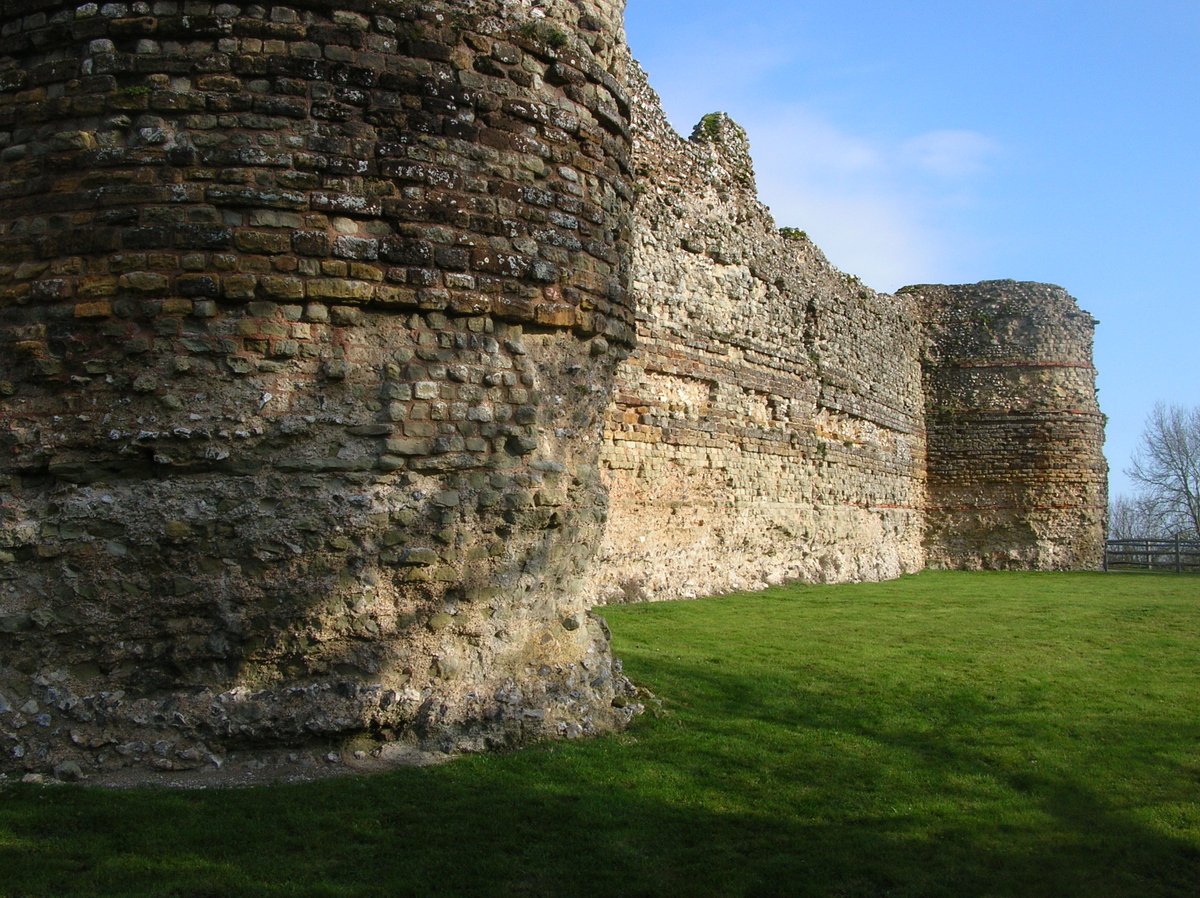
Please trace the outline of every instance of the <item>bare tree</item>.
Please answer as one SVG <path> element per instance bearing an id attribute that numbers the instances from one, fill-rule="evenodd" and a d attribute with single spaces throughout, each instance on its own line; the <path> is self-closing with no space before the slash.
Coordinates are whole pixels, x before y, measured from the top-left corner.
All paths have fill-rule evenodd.
<path id="1" fill-rule="evenodd" d="M 1117 540 L 1158 539 L 1173 536 L 1175 532 L 1169 532 L 1164 528 L 1164 524 L 1142 496 L 1121 495 L 1112 499 L 1109 509 L 1108 539 Z"/>
<path id="2" fill-rule="evenodd" d="M 1132 467 L 1125 472 L 1142 487 L 1139 498 L 1156 520 L 1162 522 L 1162 530 L 1171 535 L 1183 534 L 1191 538 L 1200 538 L 1200 406 L 1190 409 L 1158 403 L 1148 418 L 1141 443 L 1132 460 Z"/>

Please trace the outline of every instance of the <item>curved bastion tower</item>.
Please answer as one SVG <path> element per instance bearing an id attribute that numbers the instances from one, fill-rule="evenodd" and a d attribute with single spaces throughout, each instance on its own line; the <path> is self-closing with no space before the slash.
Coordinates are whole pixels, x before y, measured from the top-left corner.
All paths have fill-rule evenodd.
<path id="1" fill-rule="evenodd" d="M 1092 352 L 1095 322 L 1063 289 L 1049 285 L 1004 281 L 956 286 L 914 286 L 902 291 L 916 301 L 926 325 L 922 362 L 928 454 L 925 546 L 929 566 L 1029 570 L 1071 570 L 1097 567 L 1104 554 L 1107 507 L 1107 466 L 1103 455 L 1104 419 L 1098 404 Z"/>
<path id="2" fill-rule="evenodd" d="M 429 3 L 352 0 L 252 4 L 164 0 L 104 3 L 4 0 L 0 52 L 0 748 L 4 766 L 36 770 L 72 758 L 88 769 L 136 762 L 168 769 L 207 764 L 231 747 L 300 743 L 364 733 L 448 749 L 475 749 L 543 735 L 576 735 L 618 726 L 629 714 L 602 622 L 589 615 L 579 585 L 607 512 L 596 459 L 615 366 L 633 342 L 625 256 L 631 199 L 629 105 L 614 76 L 624 3 L 592 0 Z"/>

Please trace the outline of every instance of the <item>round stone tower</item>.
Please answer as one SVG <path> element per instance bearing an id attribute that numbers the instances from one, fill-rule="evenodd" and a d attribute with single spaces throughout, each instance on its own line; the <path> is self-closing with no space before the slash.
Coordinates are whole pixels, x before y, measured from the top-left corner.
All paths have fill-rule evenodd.
<path id="1" fill-rule="evenodd" d="M 1092 347 L 1096 322 L 1065 290 L 1048 284 L 992 281 L 971 285 L 910 287 L 903 291 L 913 297 L 926 322 L 926 345 L 923 361 L 928 449 L 926 547 L 930 565 L 960 568 L 1059 570 L 1096 569 L 1103 559 L 1107 505 L 1107 466 L 1103 453 L 1104 419 L 1097 402 Z"/>
<path id="2" fill-rule="evenodd" d="M 632 341 L 625 256 L 630 205 L 628 104 L 614 75 L 622 60 L 621 2 L 298 0 L 286 4 L 165 0 L 102 3 L 14 0 L 5 4 L 0 47 L 0 769 L 43 769 L 73 759 L 84 771 L 131 763 L 172 769 L 210 764 L 235 747 L 325 745 L 367 735 L 456 751 L 612 728 L 628 716 L 603 623 L 588 614 L 580 586 L 607 509 L 597 470 L 598 430 L 616 365 Z"/>

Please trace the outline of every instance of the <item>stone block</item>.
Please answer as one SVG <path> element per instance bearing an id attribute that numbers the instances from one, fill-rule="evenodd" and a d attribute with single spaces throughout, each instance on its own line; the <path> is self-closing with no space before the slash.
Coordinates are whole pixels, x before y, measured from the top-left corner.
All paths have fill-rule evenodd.
<path id="1" fill-rule="evenodd" d="M 294 238 L 290 238 L 286 233 L 275 231 L 256 231 L 240 229 L 234 233 L 234 245 L 241 252 L 275 254 L 288 252 L 294 242 Z"/>
<path id="2" fill-rule="evenodd" d="M 77 303 L 74 308 L 74 317 L 79 318 L 102 318 L 111 316 L 113 311 L 111 302 L 107 301 L 99 301 L 95 302 Z"/>
<path id="3" fill-rule="evenodd" d="M 118 281 L 119 289 L 133 293 L 144 295 L 159 295 L 167 292 L 170 284 L 167 276 L 156 272 L 142 271 L 133 271 L 120 275 Z"/>
<path id="4" fill-rule="evenodd" d="M 306 296 L 305 281 L 299 277 L 280 275 L 264 275 L 258 278 L 258 289 L 263 296 L 280 301 L 297 300 L 302 300 Z"/>
<path id="5" fill-rule="evenodd" d="M 227 300 L 252 300 L 255 296 L 259 278 L 251 274 L 226 274 L 221 279 L 221 293 Z"/>
<path id="6" fill-rule="evenodd" d="M 306 296 L 312 300 L 345 302 L 349 301 L 368 302 L 374 295 L 374 287 L 372 283 L 339 278 L 310 278 L 306 284 Z"/>
<path id="7" fill-rule="evenodd" d="M 193 312 L 194 304 L 191 299 L 175 298 L 169 298 L 162 301 L 161 313 L 168 316 L 177 315 L 191 315 Z"/>

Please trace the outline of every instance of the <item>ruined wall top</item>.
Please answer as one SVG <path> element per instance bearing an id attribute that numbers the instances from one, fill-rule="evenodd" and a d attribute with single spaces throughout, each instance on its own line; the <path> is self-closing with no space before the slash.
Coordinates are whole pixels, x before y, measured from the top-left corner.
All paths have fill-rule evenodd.
<path id="1" fill-rule="evenodd" d="M 600 26 L 618 30 L 622 30 L 626 0 L 499 0 L 506 14 L 536 17 L 543 15 L 557 18 L 578 27 L 583 31 L 598 31 Z"/>
<path id="2" fill-rule="evenodd" d="M 625 0 L 460 0 L 454 5 L 471 14 L 498 15 L 502 18 L 527 21 L 536 27 L 538 22 L 545 22 L 549 27 L 542 37 L 553 44 L 564 44 L 571 39 L 582 40 L 600 60 L 611 68 L 614 63 L 623 61 Z M 364 7 L 410 6 L 415 5 L 409 0 L 358 0 Z M 443 4 L 421 4 L 430 7 Z M 562 27 L 561 31 L 553 30 L 555 26 Z"/>
<path id="3" fill-rule="evenodd" d="M 1094 329 L 1098 322 L 1063 288 L 1050 284 L 1004 280 L 994 280 L 972 285 L 922 285 L 903 288 L 901 292 L 917 299 L 929 336 L 927 352 L 940 359 L 1001 360 L 1017 356 L 1032 361 L 1070 362 L 1091 366 Z"/>
<path id="4" fill-rule="evenodd" d="M 441 17 L 467 16 L 474 18 L 496 17 L 499 28 L 516 21 L 545 21 L 563 28 L 549 37 L 553 43 L 581 40 L 601 58 L 611 63 L 619 54 L 614 51 L 623 46 L 623 23 L 625 0 L 454 0 L 448 3 L 422 0 L 289 0 L 285 3 L 206 2 L 202 0 L 135 0 L 131 2 L 93 3 L 64 3 L 60 0 L 5 0 L 1 14 L 6 21 L 30 24 L 30 18 L 48 20 L 97 16 L 111 19 L 178 14 L 222 19 L 243 18 L 266 18 L 276 22 L 286 22 L 288 14 L 307 9 L 325 15 L 354 16 L 358 15 L 407 18 L 415 14 L 429 14 Z"/>

